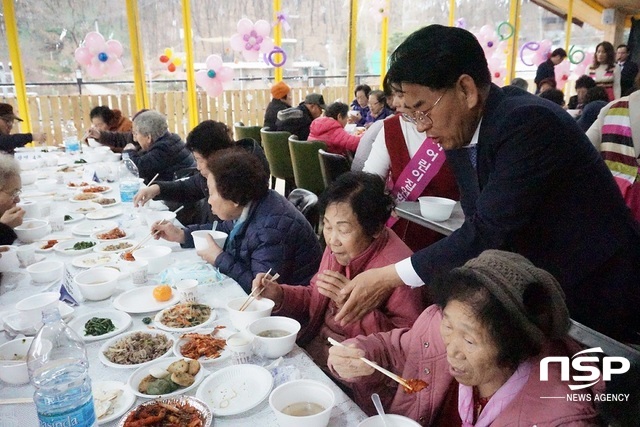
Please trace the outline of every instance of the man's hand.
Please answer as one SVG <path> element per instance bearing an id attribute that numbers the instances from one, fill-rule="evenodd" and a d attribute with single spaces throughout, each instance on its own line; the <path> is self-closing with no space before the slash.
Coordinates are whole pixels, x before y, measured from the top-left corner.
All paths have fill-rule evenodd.
<path id="1" fill-rule="evenodd" d="M 252 282 L 252 291 L 257 299 L 264 298 L 272 299 L 277 307 L 282 303 L 283 297 L 283 291 L 280 285 L 271 279 L 272 278 L 271 273 L 268 277 L 265 273 L 258 273 Z"/>
<path id="2" fill-rule="evenodd" d="M 208 242 L 208 248 L 206 249 L 197 251 L 196 254 L 209 263 L 213 265 L 218 257 L 224 250 L 218 245 L 210 234 L 206 234 L 206 238 Z"/>
<path id="3" fill-rule="evenodd" d="M 352 344 L 346 347 L 340 346 L 334 346 L 329 349 L 329 355 L 327 363 L 330 366 L 339 374 L 341 378 L 348 379 L 371 375 L 376 370 L 359 359 L 365 356 L 365 352 L 361 349 Z"/>
<path id="4" fill-rule="evenodd" d="M 33 141 L 41 144 L 46 142 L 46 133 L 38 132 L 34 132 L 33 134 L 32 132 L 32 137 Z"/>
<path id="5" fill-rule="evenodd" d="M 404 284 L 396 272 L 395 265 L 390 265 L 386 267 L 368 270 L 361 273 L 354 278 L 341 290 L 341 294 L 348 295 L 348 299 L 335 317 L 337 321 L 344 325 L 359 320 L 365 315 L 382 304 L 389 296 L 395 288 Z"/>
<path id="6" fill-rule="evenodd" d="M 138 192 L 134 197 L 133 201 L 134 207 L 138 207 L 143 206 L 147 202 L 160 194 L 160 188 L 157 184 L 153 184 L 150 186 L 141 188 Z"/>
<path id="7" fill-rule="evenodd" d="M 185 239 L 185 234 L 184 230 L 179 228 L 172 224 L 167 222 L 157 221 L 151 226 L 151 230 L 156 240 L 162 238 L 169 241 L 180 243 L 184 243 Z"/>
<path id="8" fill-rule="evenodd" d="M 0 218 L 0 222 L 1 222 L 12 228 L 19 226 L 23 223 L 23 218 L 26 212 L 21 207 L 15 206 L 4 212 L 4 213 Z"/>
<path id="9" fill-rule="evenodd" d="M 333 300 L 338 307 L 342 307 L 347 300 L 349 295 L 344 295 L 340 292 L 350 283 L 350 280 L 340 273 L 329 270 L 324 270 L 323 272 L 318 274 L 316 283 L 319 293 Z"/>

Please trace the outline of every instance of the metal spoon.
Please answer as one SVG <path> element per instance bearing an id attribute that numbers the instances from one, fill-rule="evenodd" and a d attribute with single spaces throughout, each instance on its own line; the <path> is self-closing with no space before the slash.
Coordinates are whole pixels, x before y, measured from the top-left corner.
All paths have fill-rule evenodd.
<path id="1" fill-rule="evenodd" d="M 371 395 L 371 398 L 373 402 L 377 412 L 380 417 L 382 421 L 383 426 L 388 427 L 388 425 L 386 422 L 385 412 L 379 396 L 376 392 Z"/>

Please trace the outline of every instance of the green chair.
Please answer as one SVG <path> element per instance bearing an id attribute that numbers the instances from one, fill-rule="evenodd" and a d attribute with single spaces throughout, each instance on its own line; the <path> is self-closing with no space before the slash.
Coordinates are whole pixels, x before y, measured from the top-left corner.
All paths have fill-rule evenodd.
<path id="1" fill-rule="evenodd" d="M 275 188 L 275 178 L 283 179 L 285 182 L 285 197 L 288 197 L 289 193 L 295 188 L 294 174 L 289 149 L 288 139 L 291 133 L 283 131 L 269 131 L 268 128 L 262 128 L 260 131 L 263 148 L 271 171 L 272 179 L 272 188 Z"/>
<path id="2" fill-rule="evenodd" d="M 262 147 L 261 136 L 261 132 L 260 134 L 261 126 L 245 126 L 242 122 L 238 122 L 234 124 L 235 139 L 238 140 L 245 138 L 251 138 L 258 142 Z"/>
<path id="3" fill-rule="evenodd" d="M 322 192 L 325 188 L 318 156 L 318 150 L 322 149 L 326 150 L 326 143 L 321 141 L 299 141 L 295 135 L 291 135 L 288 139 L 290 154 L 291 152 L 291 160 L 293 167 L 293 172 L 296 186 L 310 191 L 318 195 Z"/>

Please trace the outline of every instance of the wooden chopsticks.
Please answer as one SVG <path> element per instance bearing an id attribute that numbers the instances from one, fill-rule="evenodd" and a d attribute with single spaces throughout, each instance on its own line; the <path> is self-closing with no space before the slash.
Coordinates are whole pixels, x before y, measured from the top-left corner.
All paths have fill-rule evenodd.
<path id="1" fill-rule="evenodd" d="M 262 293 L 265 288 L 263 286 L 256 294 L 256 292 L 258 288 L 254 289 L 249 295 L 247 299 L 241 306 L 238 311 L 243 311 L 247 309 L 253 301 L 254 300 Z M 270 268 L 263 278 L 263 280 L 268 279 L 266 280 L 274 281 L 274 282 L 279 278 L 279 274 L 277 273 L 272 277 L 270 279 L 268 278 L 271 271 L 271 269 Z"/>
<path id="2" fill-rule="evenodd" d="M 132 252 L 138 249 L 150 239 L 156 235 L 159 231 L 160 230 L 156 230 L 156 232 L 152 232 L 147 235 L 147 236 L 131 249 L 125 252 Z M 184 205 L 182 205 L 173 212 L 176 213 L 180 211 L 184 208 Z M 163 219 L 158 224 L 158 225 L 163 224 L 167 220 Z"/>
<path id="3" fill-rule="evenodd" d="M 364 357 L 360 357 L 360 360 L 375 369 L 397 382 L 401 385 L 407 389 L 414 390 L 409 384 L 407 380 L 395 374 L 380 366 L 376 363 Z M 341 343 L 330 337 L 328 337 L 328 340 L 332 345 L 336 346 L 347 347 Z"/>
<path id="4" fill-rule="evenodd" d="M 152 185 L 154 181 L 158 178 L 159 174 L 160 173 L 156 173 L 156 174 L 149 182 L 146 186 L 148 187 Z"/>

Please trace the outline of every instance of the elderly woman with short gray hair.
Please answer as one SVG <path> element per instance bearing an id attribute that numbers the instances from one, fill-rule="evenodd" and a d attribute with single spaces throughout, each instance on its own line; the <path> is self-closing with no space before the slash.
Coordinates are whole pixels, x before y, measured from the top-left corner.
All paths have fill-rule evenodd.
<path id="1" fill-rule="evenodd" d="M 155 111 L 147 111 L 134 118 L 132 131 L 134 140 L 140 144 L 141 149 L 137 150 L 132 143 L 124 147 L 123 155 L 128 155 L 138 168 L 140 176 L 147 183 L 158 173 L 158 181 L 173 181 L 175 171 L 195 166 L 195 161 L 191 153 L 186 147 L 179 135 L 169 132 L 166 117 Z"/>
<path id="2" fill-rule="evenodd" d="M 16 204 L 20 201 L 21 185 L 20 168 L 18 162 L 10 155 L 4 154 L 0 154 L 0 245 L 10 245 L 17 237 L 13 229 L 22 224 L 25 211 Z"/>

